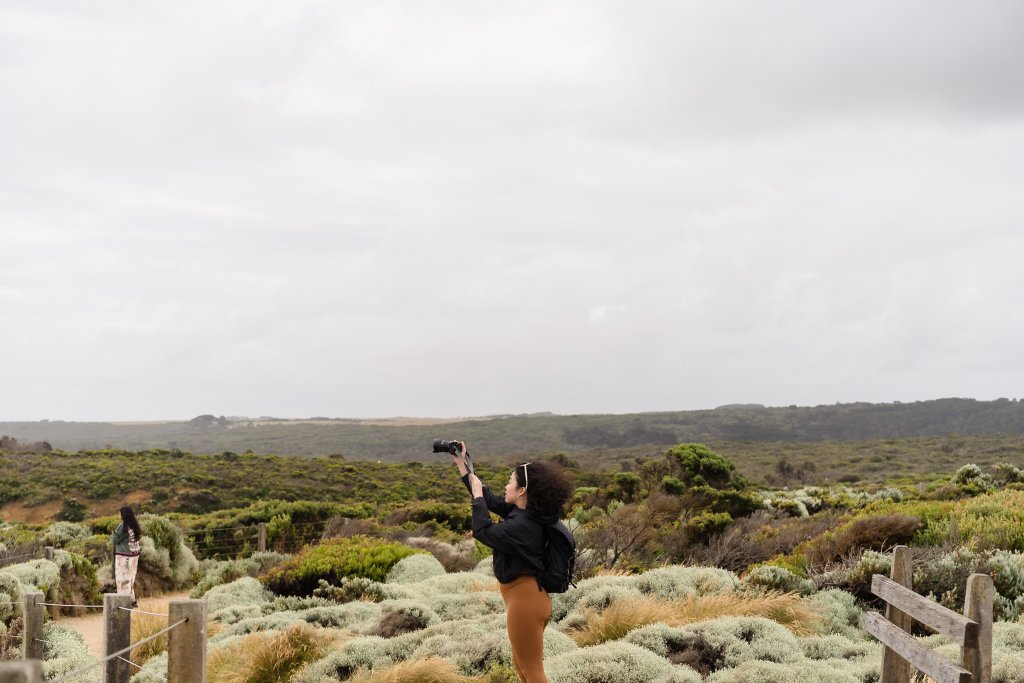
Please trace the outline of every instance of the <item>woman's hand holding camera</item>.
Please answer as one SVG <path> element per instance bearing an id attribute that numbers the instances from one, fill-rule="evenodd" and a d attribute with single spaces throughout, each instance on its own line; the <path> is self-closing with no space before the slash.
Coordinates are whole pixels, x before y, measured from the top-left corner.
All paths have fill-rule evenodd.
<path id="1" fill-rule="evenodd" d="M 451 453 L 452 460 L 459 469 L 461 475 L 465 476 L 468 472 L 468 469 L 466 465 L 466 460 L 467 450 L 464 442 L 460 442 L 458 451 Z"/>

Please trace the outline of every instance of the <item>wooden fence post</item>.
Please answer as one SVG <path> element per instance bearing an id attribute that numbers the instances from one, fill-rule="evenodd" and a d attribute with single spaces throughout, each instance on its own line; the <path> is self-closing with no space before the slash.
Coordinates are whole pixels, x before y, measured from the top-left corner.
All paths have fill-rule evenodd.
<path id="1" fill-rule="evenodd" d="M 188 621 L 169 631 L 168 648 L 168 668 L 167 683 L 205 683 L 206 657 L 206 600 L 187 599 L 170 601 L 168 625 L 172 625 L 184 619 Z"/>
<path id="2" fill-rule="evenodd" d="M 14 661 L 0 662 L 0 683 L 42 683 L 43 679 L 42 661 L 38 660 L 24 660 L 22 661 Z"/>
<path id="3" fill-rule="evenodd" d="M 267 527 L 267 523 L 259 523 L 258 528 L 258 552 L 266 552 Z"/>
<path id="4" fill-rule="evenodd" d="M 43 626 L 45 615 L 45 607 L 41 604 L 44 598 L 42 592 L 26 592 L 24 596 L 23 613 L 24 624 L 23 645 L 23 660 L 44 660 Z"/>
<path id="5" fill-rule="evenodd" d="M 976 644 L 967 643 L 961 649 L 961 660 L 963 668 L 972 673 L 972 683 L 990 683 L 992 672 L 992 634 L 994 587 L 990 576 L 983 574 L 972 574 L 967 581 L 964 616 L 978 623 L 978 634 Z"/>
<path id="6" fill-rule="evenodd" d="M 909 683 L 911 674 L 911 664 L 889 647 L 884 647 L 883 652 L 880 683 Z M 893 581 L 907 588 L 912 590 L 912 564 L 910 550 L 905 546 L 896 546 L 893 551 L 891 572 L 890 577 Z M 901 630 L 910 633 L 912 624 L 912 617 L 886 602 L 885 617 Z"/>
<path id="7" fill-rule="evenodd" d="M 103 595 L 104 636 L 104 655 L 108 656 L 125 648 L 131 644 L 131 614 L 128 610 L 131 606 L 131 595 L 114 593 Z M 115 657 L 106 661 L 103 670 L 103 683 L 128 683 L 133 672 L 127 659 L 130 659 L 130 653 L 121 657 Z"/>
<path id="8" fill-rule="evenodd" d="M 44 549 L 44 554 L 43 559 L 53 562 L 55 554 L 53 546 L 46 546 Z M 52 605 L 47 608 L 47 610 L 51 617 L 55 619 L 58 616 L 60 608 Z"/>

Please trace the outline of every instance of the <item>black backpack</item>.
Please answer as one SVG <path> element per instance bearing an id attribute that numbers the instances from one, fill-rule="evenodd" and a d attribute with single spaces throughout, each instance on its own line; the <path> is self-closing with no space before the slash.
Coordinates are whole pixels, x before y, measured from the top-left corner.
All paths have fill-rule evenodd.
<path id="1" fill-rule="evenodd" d="M 538 585 L 543 588 L 549 593 L 562 593 L 568 590 L 570 585 L 574 587 L 573 576 L 576 556 L 575 552 L 576 544 L 574 536 L 562 522 L 558 520 L 555 524 L 545 525 L 545 542 L 544 565 L 543 571 L 538 575 Z"/>

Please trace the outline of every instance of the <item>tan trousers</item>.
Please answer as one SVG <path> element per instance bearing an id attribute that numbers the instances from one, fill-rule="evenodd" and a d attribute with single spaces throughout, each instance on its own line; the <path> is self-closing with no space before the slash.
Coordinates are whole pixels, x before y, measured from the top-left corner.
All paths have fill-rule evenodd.
<path id="1" fill-rule="evenodd" d="M 133 587 L 137 572 L 139 556 L 115 555 L 115 577 L 116 589 L 118 593 L 129 593 L 134 602 L 136 598 Z"/>
<path id="2" fill-rule="evenodd" d="M 550 619 L 552 610 L 550 597 L 546 591 L 539 590 L 536 577 L 530 576 L 522 576 L 510 582 L 500 584 L 500 590 L 506 605 L 508 637 L 510 641 L 513 663 L 521 683 L 549 683 L 543 667 L 543 638 L 544 630 Z"/>

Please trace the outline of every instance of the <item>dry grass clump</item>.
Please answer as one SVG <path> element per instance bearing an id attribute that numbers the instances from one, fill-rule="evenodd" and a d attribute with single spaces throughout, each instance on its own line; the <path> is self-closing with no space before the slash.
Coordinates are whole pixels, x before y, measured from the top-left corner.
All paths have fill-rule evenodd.
<path id="1" fill-rule="evenodd" d="M 921 519 L 917 516 L 902 514 L 891 514 L 867 517 L 855 520 L 833 531 L 827 532 L 797 548 L 803 551 L 809 568 L 823 568 L 852 554 L 858 554 L 865 549 L 881 550 L 902 543 L 907 543 L 922 526 Z"/>
<path id="2" fill-rule="evenodd" d="M 305 624 L 296 624 L 280 632 L 251 634 L 234 645 L 209 652 L 207 667 L 207 680 L 211 683 L 275 683 L 289 679 L 290 675 L 302 666 L 323 656 L 332 640 L 332 636 Z"/>
<path id="3" fill-rule="evenodd" d="M 484 677 L 471 677 L 460 674 L 455 664 L 447 660 L 434 657 L 429 657 L 421 659 L 404 661 L 393 666 L 369 671 L 360 668 L 346 683 L 486 683 L 488 679 Z"/>
<path id="4" fill-rule="evenodd" d="M 819 614 L 796 593 L 767 592 L 762 594 L 732 594 L 693 596 L 671 601 L 660 601 L 652 596 L 619 599 L 601 612 L 590 611 L 583 626 L 567 634 L 581 647 L 589 646 L 620 639 L 634 629 L 650 624 L 660 623 L 670 626 L 679 626 L 729 616 L 746 616 L 767 618 L 785 627 L 795 634 L 804 635 L 811 633 L 811 627 L 820 620 Z"/>
<path id="5" fill-rule="evenodd" d="M 168 618 L 135 612 L 131 616 L 131 642 L 135 643 L 156 633 L 168 626 Z M 168 646 L 168 633 L 134 648 L 131 652 L 131 661 L 140 666 L 144 665 L 150 659 L 166 651 Z M 167 609 L 166 604 L 153 600 L 141 600 L 138 609 L 155 613 Z M 223 630 L 221 625 L 215 622 L 207 622 L 207 636 L 214 635 Z"/>

